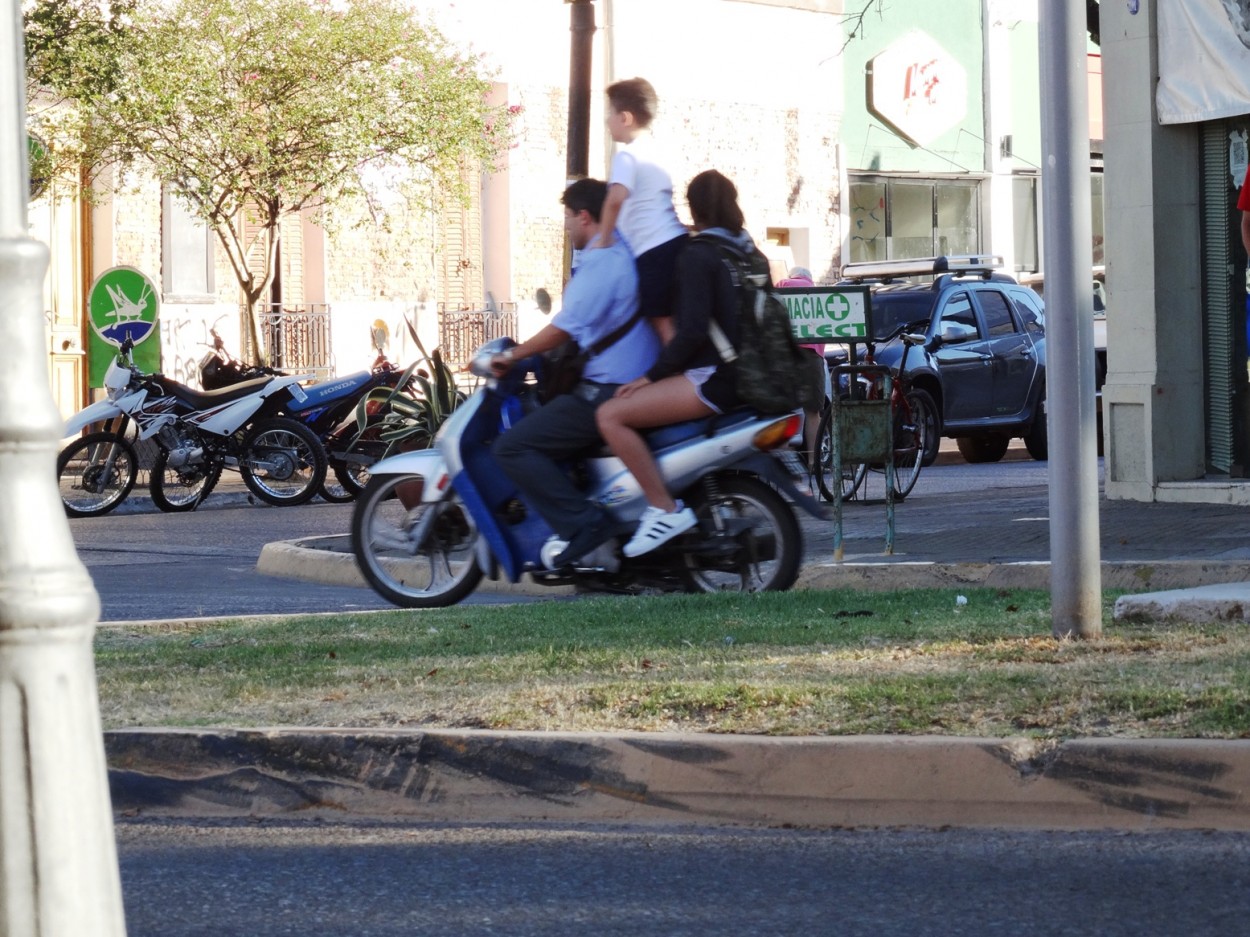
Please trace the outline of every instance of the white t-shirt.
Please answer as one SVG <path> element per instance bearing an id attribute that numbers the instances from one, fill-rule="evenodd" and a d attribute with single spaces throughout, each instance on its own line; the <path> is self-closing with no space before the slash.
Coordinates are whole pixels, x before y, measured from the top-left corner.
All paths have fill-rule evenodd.
<path id="1" fill-rule="evenodd" d="M 616 226 L 627 240 L 635 256 L 687 233 L 674 208 L 671 176 L 662 164 L 660 149 L 649 133 L 642 133 L 632 142 L 622 147 L 613 157 L 608 184 L 622 184 L 630 193 L 623 205 Z"/>

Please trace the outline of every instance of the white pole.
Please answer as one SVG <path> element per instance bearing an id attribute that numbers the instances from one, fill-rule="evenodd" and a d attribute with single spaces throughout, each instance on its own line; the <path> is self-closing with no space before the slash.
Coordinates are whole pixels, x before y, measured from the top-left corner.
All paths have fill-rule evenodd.
<path id="1" fill-rule="evenodd" d="M 61 421 L 49 390 L 43 313 L 43 282 L 48 263 L 48 248 L 27 236 L 27 205 L 29 189 L 24 116 L 25 91 L 20 0 L 0 0 L 0 257 L 0 293 L 4 298 L 4 355 L 0 370 L 0 937 L 68 937 L 124 935 L 125 931 L 91 645 L 100 605 L 90 579 L 77 556 L 54 479 Z"/>
<path id="2" fill-rule="evenodd" d="M 1101 586 L 1094 381 L 1093 310 L 1091 281 L 1092 239 L 1089 170 L 1086 29 L 1084 0 L 1048 0 L 1040 4 L 1040 77 L 1043 161 L 1042 181 L 1045 230 L 1047 381 L 1052 629 L 1056 637 L 1097 637 L 1101 632 Z"/>

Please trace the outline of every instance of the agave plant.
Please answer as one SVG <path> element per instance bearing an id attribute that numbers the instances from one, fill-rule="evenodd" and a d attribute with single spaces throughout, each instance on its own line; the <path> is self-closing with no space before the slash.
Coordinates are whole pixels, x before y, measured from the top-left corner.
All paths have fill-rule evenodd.
<path id="1" fill-rule="evenodd" d="M 348 447 L 349 451 L 364 439 L 381 445 L 382 451 L 378 459 L 399 452 L 430 447 L 441 425 L 467 396 L 456 388 L 453 372 L 443 360 L 439 348 L 428 354 L 413 330 L 421 357 L 407 368 L 394 387 L 376 388 L 362 398 L 356 406 L 355 417 L 357 430 Z M 428 369 L 420 367 L 423 363 L 428 365 Z"/>

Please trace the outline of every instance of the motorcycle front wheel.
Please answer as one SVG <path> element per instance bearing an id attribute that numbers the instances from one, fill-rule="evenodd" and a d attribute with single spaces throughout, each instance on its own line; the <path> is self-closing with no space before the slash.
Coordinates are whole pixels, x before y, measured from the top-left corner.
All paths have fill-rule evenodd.
<path id="1" fill-rule="evenodd" d="M 138 465 L 136 452 L 129 442 L 113 432 L 96 432 L 84 436 L 68 445 L 58 456 L 57 463 L 59 489 L 67 517 L 93 517 L 107 514 L 128 497 L 136 480 Z"/>
<path id="2" fill-rule="evenodd" d="M 239 468 L 245 485 L 261 500 L 276 506 L 304 504 L 317 495 L 325 481 L 327 466 L 324 448 L 315 433 L 302 423 L 285 417 L 277 417 L 260 422 L 249 431 L 243 443 L 243 452 Z"/>
<path id="3" fill-rule="evenodd" d="M 456 604 L 470 594 L 484 575 L 476 559 L 475 543 L 480 535 L 474 519 L 454 491 L 438 502 L 421 502 L 422 478 L 414 475 L 384 475 L 371 478 L 363 493 L 357 499 L 352 518 L 352 542 L 358 568 L 374 590 L 395 605 L 416 608 L 444 607 Z"/>
<path id="4" fill-rule="evenodd" d="M 214 489 L 222 473 L 222 463 L 218 460 L 188 464 L 176 468 L 168 466 L 168 453 L 162 450 L 158 453 L 151 471 L 149 490 L 153 503 L 162 511 L 169 513 L 189 512 L 195 510 Z"/>
<path id="5" fill-rule="evenodd" d="M 783 591 L 791 587 L 797 578 L 802 554 L 802 539 L 800 527 L 792 509 L 772 487 L 752 476 L 724 476 L 704 485 L 685 499 L 698 516 L 701 538 L 682 554 L 684 563 L 683 576 L 691 592 L 740 592 Z"/>

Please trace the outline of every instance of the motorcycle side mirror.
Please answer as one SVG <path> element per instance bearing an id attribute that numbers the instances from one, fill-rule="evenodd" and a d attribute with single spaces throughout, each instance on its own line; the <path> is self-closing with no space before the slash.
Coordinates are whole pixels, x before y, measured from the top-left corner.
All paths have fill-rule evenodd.
<path id="1" fill-rule="evenodd" d="M 544 314 L 550 314 L 552 307 L 552 300 L 548 291 L 544 288 L 539 288 L 535 294 L 535 301 L 540 311 Z"/>

